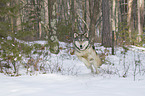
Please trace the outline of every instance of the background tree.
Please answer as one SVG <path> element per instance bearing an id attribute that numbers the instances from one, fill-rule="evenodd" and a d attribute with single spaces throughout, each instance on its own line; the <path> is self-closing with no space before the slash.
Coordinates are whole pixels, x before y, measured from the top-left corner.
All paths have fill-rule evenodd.
<path id="1" fill-rule="evenodd" d="M 1 0 L 0 5 L 0 37 L 0 58 L 1 58 L 0 62 L 1 72 L 6 73 L 4 74 L 19 75 L 18 70 L 19 72 L 19 62 L 22 58 L 22 55 L 28 55 L 31 51 L 31 47 L 26 44 L 24 44 L 18 41 L 16 38 L 18 36 L 20 37 L 21 32 L 18 31 L 22 30 L 19 28 L 21 28 L 18 22 L 19 21 L 18 17 L 19 18 L 18 14 L 19 12 L 18 10 L 20 7 L 18 3 L 15 1 L 12 2 L 11 0 Z M 14 5 L 14 3 L 17 3 L 17 4 Z M 17 25 L 19 26 L 16 26 Z"/>
<path id="2" fill-rule="evenodd" d="M 89 32 L 89 33 L 92 45 L 93 44 L 94 44 L 96 36 L 95 32 L 96 34 L 96 26 L 97 20 L 98 20 L 100 16 L 99 17 L 100 13 L 100 8 L 101 4 L 100 6 L 101 0 L 89 0 L 89 5 L 90 19 Z M 109 14 L 108 13 L 108 15 L 109 15 Z"/>
<path id="3" fill-rule="evenodd" d="M 127 19 L 129 30 L 128 29 L 129 33 L 129 37 L 131 41 L 132 38 L 132 34 L 133 28 L 133 20 L 132 11 L 133 5 L 132 7 L 133 3 L 133 0 L 128 0 L 128 12 L 127 16 L 128 14 Z"/>
<path id="4" fill-rule="evenodd" d="M 102 0 L 102 45 L 106 47 L 110 47 L 112 43 L 110 42 L 112 42 L 111 37 L 111 32 L 110 19 L 110 9 L 109 0 Z"/>
<path id="5" fill-rule="evenodd" d="M 144 0 L 138 0 L 138 4 L 137 2 L 138 8 L 138 39 L 137 37 L 138 42 L 141 42 L 142 40 L 143 30 L 144 16 Z"/>
<path id="6" fill-rule="evenodd" d="M 48 7 L 49 11 L 48 9 L 49 17 L 49 37 L 48 35 L 49 39 L 48 38 L 49 42 L 48 40 L 50 47 L 50 52 L 55 53 L 53 54 L 58 54 L 59 52 L 59 45 L 57 37 L 56 33 L 57 35 L 56 31 L 57 27 L 56 29 L 56 21 L 57 23 L 56 16 L 56 10 L 55 12 L 56 8 L 56 0 L 48 0 Z"/>

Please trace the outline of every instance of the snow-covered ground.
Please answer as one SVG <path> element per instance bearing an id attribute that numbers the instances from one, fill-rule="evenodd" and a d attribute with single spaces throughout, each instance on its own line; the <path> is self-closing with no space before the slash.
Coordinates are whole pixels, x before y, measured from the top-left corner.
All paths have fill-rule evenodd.
<path id="1" fill-rule="evenodd" d="M 15 77 L 10 77 L 3 74 L 0 74 L 0 96 L 145 96 L 145 53 L 141 51 L 138 50 L 138 47 L 128 48 L 130 49 L 126 51 L 122 48 L 116 48 L 116 55 L 112 56 L 113 55 L 109 55 L 110 49 L 106 49 L 103 47 L 96 47 L 97 50 L 99 54 L 103 52 L 106 56 L 106 60 L 104 64 L 99 68 L 100 73 L 96 75 L 97 74 L 92 74 L 90 70 L 86 68 L 84 64 L 80 61 L 79 61 L 75 55 L 67 55 L 67 50 L 65 50 L 61 51 L 58 55 L 51 54 L 51 60 L 40 63 L 47 63 L 52 62 L 49 64 L 60 64 L 61 66 L 61 72 L 55 72 L 51 74 L 46 72 L 48 74 L 40 74 L 36 72 L 34 75 L 30 76 L 31 75 L 26 75 L 24 70 L 22 71 L 21 76 Z M 60 47 L 64 47 L 67 46 L 63 43 L 61 43 Z M 44 58 L 43 55 L 42 58 Z"/>
<path id="2" fill-rule="evenodd" d="M 90 74 L 85 74 L 77 76 L 70 76 L 54 74 L 46 74 L 34 76 L 30 76 L 14 77 L 9 77 L 5 76 L 2 74 L 0 74 L 0 95 L 3 96 L 145 96 L 145 80 L 135 81 L 132 80 L 132 78 L 122 78 L 114 77 L 106 78 L 96 75 L 94 76 Z"/>

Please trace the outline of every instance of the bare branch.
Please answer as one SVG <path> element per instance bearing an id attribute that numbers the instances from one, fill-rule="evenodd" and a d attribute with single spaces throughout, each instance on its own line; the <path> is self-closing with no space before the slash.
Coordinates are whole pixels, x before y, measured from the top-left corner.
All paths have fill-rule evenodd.
<path id="1" fill-rule="evenodd" d="M 88 30 L 89 33 L 89 29 L 88 25 L 82 17 L 77 13 L 78 16 L 83 22 L 86 26 Z"/>

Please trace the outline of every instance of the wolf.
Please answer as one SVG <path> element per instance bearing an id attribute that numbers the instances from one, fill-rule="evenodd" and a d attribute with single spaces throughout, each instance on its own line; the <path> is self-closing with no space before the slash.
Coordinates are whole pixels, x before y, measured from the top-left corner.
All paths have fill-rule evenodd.
<path id="1" fill-rule="evenodd" d="M 101 60 L 97 54 L 95 50 L 91 45 L 89 39 L 88 33 L 87 32 L 83 34 L 74 33 L 74 42 L 73 40 L 75 50 L 75 54 L 78 58 L 80 60 L 85 64 L 88 69 L 91 69 L 91 72 L 94 73 L 98 74 L 99 73 L 98 69 L 99 65 L 100 67 L 102 63 Z M 95 72 L 94 70 L 95 68 Z"/>

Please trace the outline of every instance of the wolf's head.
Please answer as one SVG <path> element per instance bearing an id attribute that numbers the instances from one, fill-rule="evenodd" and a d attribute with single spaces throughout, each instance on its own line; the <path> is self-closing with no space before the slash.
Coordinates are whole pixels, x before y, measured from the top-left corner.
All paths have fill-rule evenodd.
<path id="1" fill-rule="evenodd" d="M 88 33 L 86 33 L 82 34 L 74 33 L 74 46 L 79 50 L 84 50 L 88 48 L 89 46 L 89 44 Z"/>

